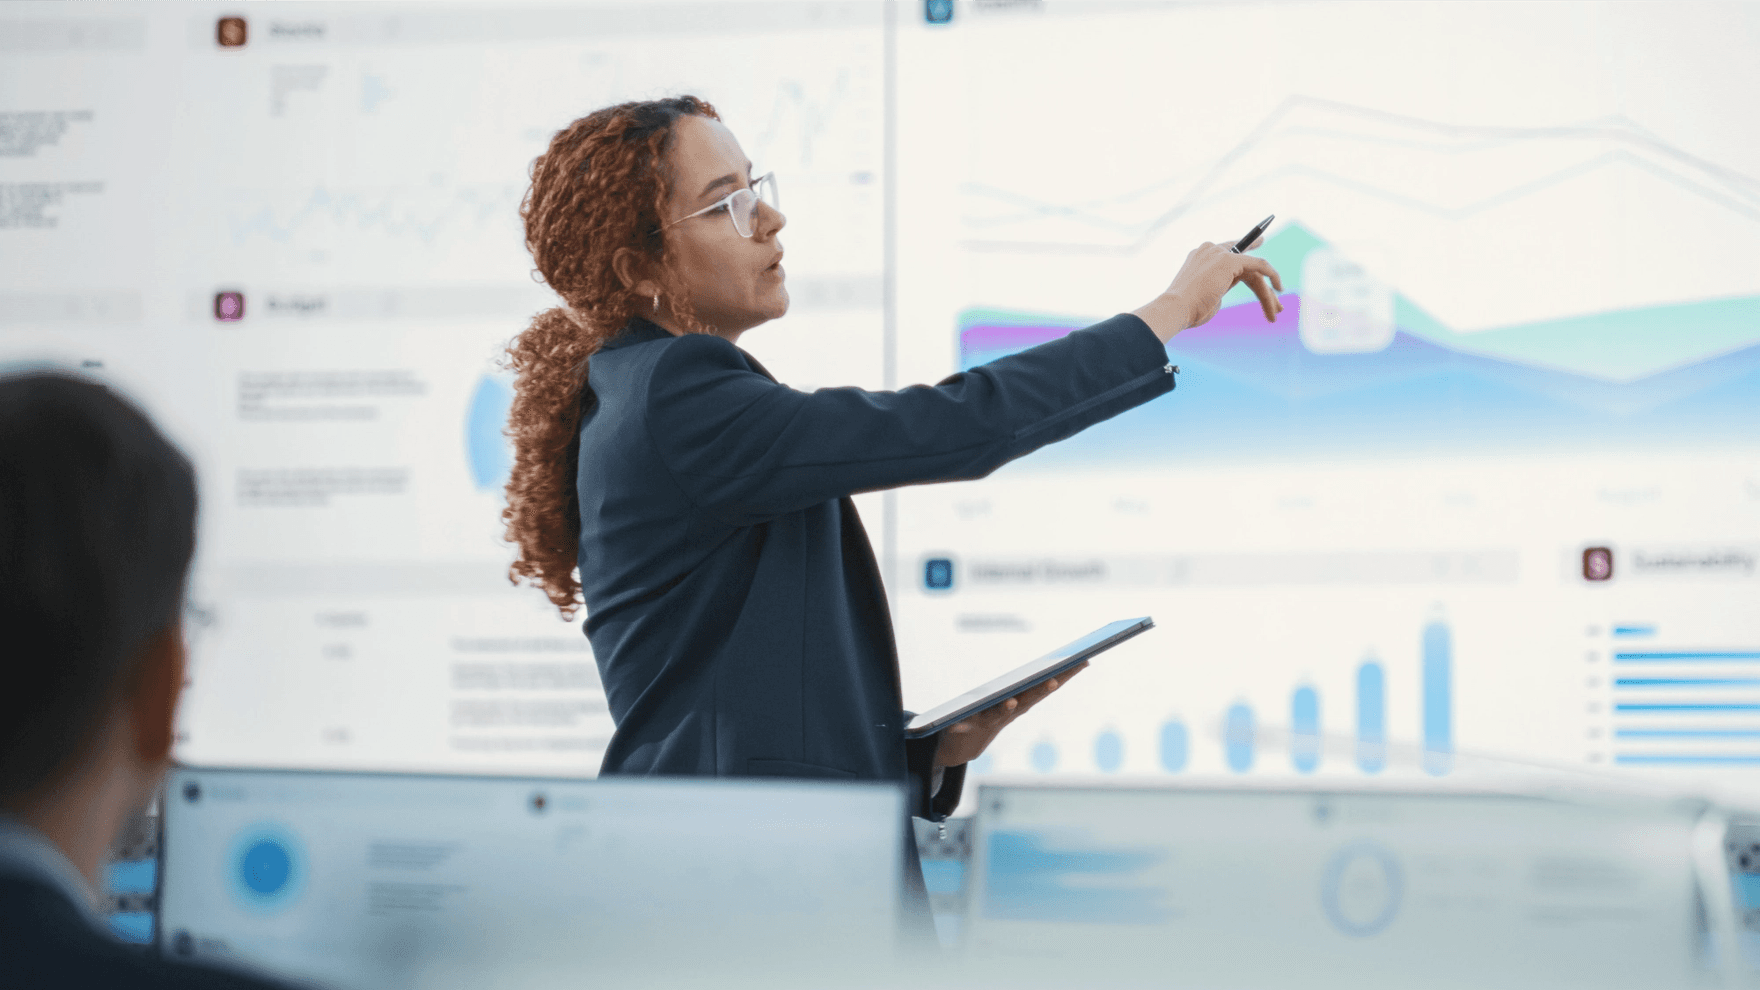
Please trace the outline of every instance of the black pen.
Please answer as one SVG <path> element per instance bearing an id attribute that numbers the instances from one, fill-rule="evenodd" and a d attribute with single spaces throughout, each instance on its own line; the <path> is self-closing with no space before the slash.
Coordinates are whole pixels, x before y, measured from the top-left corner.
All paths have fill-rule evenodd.
<path id="1" fill-rule="evenodd" d="M 1250 247 L 1256 239 L 1264 233 L 1275 218 L 1275 214 L 1267 217 L 1231 248 L 1231 253 L 1242 253 Z"/>

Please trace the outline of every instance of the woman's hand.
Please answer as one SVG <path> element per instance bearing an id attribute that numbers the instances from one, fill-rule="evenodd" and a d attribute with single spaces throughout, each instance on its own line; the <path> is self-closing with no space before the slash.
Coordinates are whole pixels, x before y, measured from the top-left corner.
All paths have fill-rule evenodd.
<path id="1" fill-rule="evenodd" d="M 1232 244 L 1206 242 L 1191 251 L 1170 285 L 1158 298 L 1133 312 L 1146 322 L 1164 344 L 1182 330 L 1205 323 L 1217 313 L 1224 295 L 1236 284 L 1245 283 L 1257 296 L 1268 321 L 1273 322 L 1283 307 L 1276 294 L 1282 290 L 1280 275 L 1263 259 L 1231 252 Z M 1263 241 L 1261 237 L 1249 249 L 1258 247 Z"/>
<path id="2" fill-rule="evenodd" d="M 973 714 L 939 732 L 939 742 L 934 761 L 934 766 L 943 767 L 961 765 L 977 758 L 1006 726 L 1058 688 L 1060 684 L 1088 666 L 1087 661 L 1021 694 Z"/>

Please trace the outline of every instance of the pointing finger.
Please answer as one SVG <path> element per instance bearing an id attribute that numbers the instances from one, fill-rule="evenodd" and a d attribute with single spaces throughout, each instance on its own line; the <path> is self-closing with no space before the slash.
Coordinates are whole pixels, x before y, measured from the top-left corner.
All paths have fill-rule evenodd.
<path id="1" fill-rule="evenodd" d="M 1283 289 L 1280 275 L 1270 263 L 1261 258 L 1253 258 L 1249 266 L 1250 270 L 1268 277 L 1277 291 L 1281 293 Z"/>
<path id="2" fill-rule="evenodd" d="M 1258 298 L 1264 313 L 1268 322 L 1275 322 L 1276 316 L 1281 308 L 1280 302 L 1265 278 L 1256 274 L 1245 275 L 1243 280 L 1248 285 Z"/>

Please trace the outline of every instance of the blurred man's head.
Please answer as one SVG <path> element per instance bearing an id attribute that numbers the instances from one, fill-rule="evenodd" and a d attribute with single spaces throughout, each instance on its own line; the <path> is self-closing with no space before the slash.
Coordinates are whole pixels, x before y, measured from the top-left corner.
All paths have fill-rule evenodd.
<path id="1" fill-rule="evenodd" d="M 54 838 L 89 877 L 94 869 L 55 829 L 83 816 L 89 835 L 77 843 L 102 850 L 126 812 L 148 798 L 170 754 L 173 716 L 185 666 L 179 617 L 195 539 L 196 487 L 191 464 L 138 409 L 100 384 L 59 373 L 0 376 L 0 637 L 0 808 L 21 815 Z"/>

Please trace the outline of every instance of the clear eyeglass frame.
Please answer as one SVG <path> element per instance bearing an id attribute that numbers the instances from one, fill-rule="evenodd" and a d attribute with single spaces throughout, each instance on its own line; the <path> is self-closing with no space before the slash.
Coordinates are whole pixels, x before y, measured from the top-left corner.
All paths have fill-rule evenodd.
<path id="1" fill-rule="evenodd" d="M 762 201 L 773 209 L 780 209 L 779 195 L 774 172 L 769 172 L 752 181 L 749 186 L 735 190 L 713 204 L 664 225 L 659 230 L 664 230 L 690 219 L 709 214 L 725 208 L 736 231 L 741 237 L 750 238 L 754 234 L 758 203 Z"/>

